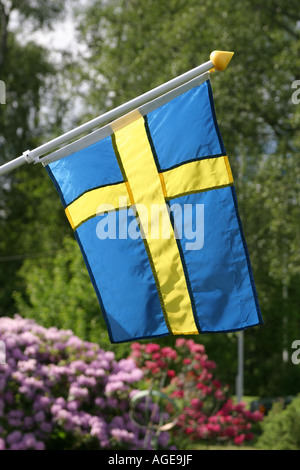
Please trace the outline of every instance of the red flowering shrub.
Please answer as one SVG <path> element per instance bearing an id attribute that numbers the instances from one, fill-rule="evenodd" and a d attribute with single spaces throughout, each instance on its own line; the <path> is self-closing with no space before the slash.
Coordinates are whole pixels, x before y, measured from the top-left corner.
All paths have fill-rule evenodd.
<path id="1" fill-rule="evenodd" d="M 242 403 L 234 404 L 229 397 L 229 387 L 222 384 L 214 375 L 216 364 L 208 359 L 203 345 L 181 338 L 177 338 L 175 349 L 168 347 L 161 347 L 157 344 L 151 343 L 144 345 L 137 343 L 132 344 L 132 352 L 131 356 L 142 370 L 150 388 L 158 388 L 174 399 L 180 408 L 176 425 L 192 440 L 204 440 L 208 442 L 220 441 L 233 443 L 240 446 L 245 440 L 251 441 L 254 436 L 253 431 L 253 423 L 262 420 L 263 416 L 260 412 L 252 412 L 246 409 L 246 405 Z M 172 405 L 168 404 L 165 411 L 172 415 Z"/>

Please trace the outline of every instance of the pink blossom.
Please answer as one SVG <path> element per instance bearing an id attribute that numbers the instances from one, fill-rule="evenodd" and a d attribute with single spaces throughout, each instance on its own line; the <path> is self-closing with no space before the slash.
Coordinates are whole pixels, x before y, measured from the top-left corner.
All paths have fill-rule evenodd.
<path id="1" fill-rule="evenodd" d="M 162 356 L 175 360 L 177 358 L 177 354 L 175 350 L 169 347 L 165 347 L 161 349 Z"/>
<path id="2" fill-rule="evenodd" d="M 154 352 L 156 352 L 160 350 L 160 346 L 158 344 L 152 343 L 148 343 L 145 348 L 145 352 L 148 354 L 150 354 Z"/>
<path id="3" fill-rule="evenodd" d="M 9 450 L 24 450 L 24 444 L 21 442 L 17 443 L 10 444 L 12 445 L 10 447 Z"/>
<path id="4" fill-rule="evenodd" d="M 177 348 L 179 348 L 185 345 L 186 341 L 184 338 L 178 338 L 177 337 L 176 342 L 175 344 Z"/>
<path id="5" fill-rule="evenodd" d="M 255 421 L 259 421 L 263 420 L 264 414 L 257 410 L 255 410 L 252 414 L 251 418 Z"/>
<path id="6" fill-rule="evenodd" d="M 203 345 L 195 343 L 193 340 L 188 340 L 187 343 L 191 352 L 194 353 L 198 352 L 203 353 L 204 353 L 204 349 L 205 350 Z"/>
<path id="7" fill-rule="evenodd" d="M 126 389 L 126 387 L 123 382 L 119 381 L 114 382 L 106 384 L 105 392 L 109 394 L 110 393 L 117 391 L 120 391 Z"/>
<path id="8" fill-rule="evenodd" d="M 14 402 L 14 396 L 12 392 L 8 390 L 8 391 L 5 392 L 4 397 L 4 402 L 5 400 L 8 404 L 12 405 Z"/>
<path id="9" fill-rule="evenodd" d="M 174 370 L 168 370 L 167 373 L 168 377 L 172 378 L 175 377 L 176 373 Z"/>
<path id="10" fill-rule="evenodd" d="M 198 407 L 198 406 L 203 404 L 203 402 L 198 398 L 192 398 L 190 404 L 191 402 L 191 406 L 194 407 Z"/>
<path id="11" fill-rule="evenodd" d="M 45 413 L 43 411 L 39 411 L 39 412 L 35 414 L 34 418 L 36 422 L 40 422 L 45 420 Z"/>
<path id="12" fill-rule="evenodd" d="M 17 442 L 21 440 L 22 435 L 20 431 L 14 431 L 8 435 L 6 439 L 6 440 L 8 444 L 12 444 Z"/>
<path id="13" fill-rule="evenodd" d="M 35 436 L 31 433 L 27 433 L 29 434 L 24 434 L 22 441 L 22 445 L 23 444 L 25 448 L 35 448 L 36 441 Z"/>
<path id="14" fill-rule="evenodd" d="M 242 435 L 239 435 L 234 438 L 234 442 L 236 445 L 240 445 L 244 442 L 245 438 L 245 434 L 240 434 Z"/>
<path id="15" fill-rule="evenodd" d="M 50 397 L 46 396 L 37 396 L 33 406 L 34 409 L 37 410 L 41 409 L 46 408 L 51 404 L 51 400 Z"/>
<path id="16" fill-rule="evenodd" d="M 173 398 L 174 397 L 182 398 L 184 395 L 184 391 L 180 390 L 175 390 L 172 394 Z"/>
<path id="17" fill-rule="evenodd" d="M 208 423 L 207 426 L 207 430 L 212 432 L 216 433 L 220 432 L 221 428 L 221 427 L 218 423 L 214 424 L 212 423 Z"/>
<path id="18" fill-rule="evenodd" d="M 147 368 L 151 369 L 155 369 L 157 368 L 157 364 L 156 362 L 147 360 L 146 362 L 145 360 L 145 364 Z"/>
<path id="19" fill-rule="evenodd" d="M 26 416 L 24 419 L 24 425 L 25 429 L 30 429 L 34 424 L 34 418 L 31 416 Z"/>
<path id="20" fill-rule="evenodd" d="M 194 429 L 190 427 L 187 427 L 185 430 L 186 434 L 190 434 L 194 432 Z"/>
<path id="21" fill-rule="evenodd" d="M 215 396 L 217 400 L 221 400 L 224 399 L 224 395 L 222 390 L 217 390 L 214 395 L 215 395 Z"/>
<path id="22" fill-rule="evenodd" d="M 56 404 L 62 407 L 66 405 L 66 400 L 62 397 L 58 397 L 55 401 Z"/>
<path id="23" fill-rule="evenodd" d="M 50 433 L 51 432 L 53 427 L 51 423 L 47 422 L 42 422 L 40 425 L 40 430 L 46 433 Z"/>
<path id="24" fill-rule="evenodd" d="M 92 387 L 95 387 L 96 383 L 97 383 L 95 378 L 93 377 L 88 377 L 84 375 L 79 375 L 81 376 L 77 377 L 77 381 L 80 385 Z"/>
<path id="25" fill-rule="evenodd" d="M 112 429 L 111 432 L 112 437 L 113 437 L 118 441 L 125 442 L 132 441 L 134 438 L 134 434 L 131 432 L 129 432 L 125 429 Z"/>
<path id="26" fill-rule="evenodd" d="M 26 372 L 33 371 L 35 370 L 37 366 L 37 362 L 36 359 L 28 359 L 30 360 L 23 361 L 19 361 L 18 364 L 18 369 L 22 372 Z"/>
<path id="27" fill-rule="evenodd" d="M 238 429 L 237 427 L 233 426 L 227 426 L 224 431 L 225 435 L 229 437 L 233 437 L 237 435 Z"/>
<path id="28" fill-rule="evenodd" d="M 104 398 L 102 397 L 97 397 L 95 400 L 95 404 L 101 408 L 104 408 L 106 403 Z"/>
<path id="29" fill-rule="evenodd" d="M 0 317 L 0 340 L 7 340 L 7 364 L 0 366 L 0 379 L 1 397 L 0 401 L 1 429 L 0 448 L 16 450 L 32 449 L 37 450 L 47 449 L 48 442 L 59 435 L 66 436 L 67 442 L 74 442 L 75 448 L 91 436 L 96 437 L 92 445 L 100 449 L 109 448 L 117 440 L 123 448 L 133 449 L 143 445 L 144 440 L 143 433 L 129 418 L 130 398 L 143 375 L 142 369 L 137 366 L 133 358 L 117 361 L 112 351 L 104 351 L 96 344 L 90 343 L 74 336 L 70 330 L 60 330 L 56 328 L 45 328 L 30 320 L 15 315 L 14 319 Z M 162 433 L 161 442 L 167 443 L 169 434 Z M 145 351 L 145 346 L 138 345 L 135 351 Z M 157 345 L 149 347 L 157 351 L 161 348 Z M 121 419 L 111 424 L 115 415 Z M 152 372 L 158 369 L 156 365 Z M 56 434 L 51 435 L 54 430 Z"/>
<path id="30" fill-rule="evenodd" d="M 66 406 L 69 411 L 77 411 L 79 409 L 80 405 L 80 401 L 78 400 L 72 400 L 68 402 Z"/>
<path id="31" fill-rule="evenodd" d="M 34 449 L 37 450 L 45 450 L 45 443 L 40 441 L 36 441 Z"/>
<path id="32" fill-rule="evenodd" d="M 87 398 L 89 394 L 89 392 L 87 388 L 85 387 L 81 387 L 76 384 L 72 384 L 70 388 L 69 393 L 70 398 L 75 399 Z"/>
<path id="33" fill-rule="evenodd" d="M 69 417 L 69 413 L 68 411 L 64 409 L 60 409 L 57 414 L 56 417 L 59 420 L 67 420 Z"/>
<path id="34" fill-rule="evenodd" d="M 183 360 L 183 364 L 186 365 L 188 365 L 192 363 L 192 360 L 189 358 L 184 358 Z"/>

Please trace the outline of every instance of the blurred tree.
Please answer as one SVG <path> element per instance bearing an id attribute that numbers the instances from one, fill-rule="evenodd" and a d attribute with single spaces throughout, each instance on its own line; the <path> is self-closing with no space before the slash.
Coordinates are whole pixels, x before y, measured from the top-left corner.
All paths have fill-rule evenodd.
<path id="1" fill-rule="evenodd" d="M 96 295 L 90 282 L 87 270 L 82 262 L 82 257 L 76 241 L 68 237 L 62 243 L 61 247 L 54 256 L 50 257 L 47 263 L 47 269 L 37 263 L 33 264 L 30 259 L 24 262 L 21 271 L 22 275 L 27 278 L 26 292 L 27 296 L 27 302 L 19 292 L 15 294 L 20 310 L 25 317 L 34 319 L 46 327 L 56 326 L 63 329 L 72 329 L 74 333 L 85 339 L 99 341 L 100 331 L 97 319 L 99 311 Z"/>
<path id="2" fill-rule="evenodd" d="M 26 280 L 26 294 L 17 291 L 14 295 L 19 311 L 27 318 L 32 318 L 45 327 L 55 326 L 61 329 L 71 329 L 75 334 L 83 339 L 97 343 L 105 350 L 111 350 L 115 352 L 116 357 L 120 359 L 130 353 L 130 347 L 128 343 L 111 345 L 107 330 L 95 292 L 91 282 L 78 245 L 74 238 L 68 236 L 61 242 L 61 246 L 53 256 L 48 258 L 47 263 L 33 262 L 29 259 L 24 262 L 19 273 L 22 278 Z"/>
<path id="3" fill-rule="evenodd" d="M 0 164 L 19 156 L 26 150 L 35 147 L 55 130 L 61 127 L 61 110 L 56 107 L 64 103 L 54 98 L 56 67 L 50 63 L 47 49 L 25 39 L 25 30 L 51 26 L 53 20 L 63 14 L 64 2 L 51 0 L 41 1 L 2 1 L 0 3 L 0 78 L 6 83 L 6 105 L 0 105 Z M 24 259 L 29 253 L 34 256 L 42 252 L 48 252 L 58 247 L 61 239 L 58 235 L 59 231 L 69 230 L 59 209 L 51 200 L 55 191 L 45 172 L 36 167 L 20 169 L 0 179 L 0 315 L 15 313 L 15 306 L 12 297 L 12 291 L 17 288 L 21 289 L 22 285 L 16 274 Z M 10 26 L 11 18 L 24 29 L 23 37 L 24 41 L 20 42 Z M 52 109 L 48 111 L 47 119 L 42 122 L 42 108 L 51 95 L 52 89 Z"/>

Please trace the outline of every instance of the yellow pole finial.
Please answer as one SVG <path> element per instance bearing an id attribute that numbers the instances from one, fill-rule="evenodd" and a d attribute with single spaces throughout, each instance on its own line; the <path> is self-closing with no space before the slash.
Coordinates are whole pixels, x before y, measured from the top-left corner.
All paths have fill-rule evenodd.
<path id="1" fill-rule="evenodd" d="M 210 55 L 210 59 L 213 63 L 216 70 L 220 71 L 224 71 L 226 68 L 231 59 L 234 54 L 234 52 L 225 51 L 221 51 L 215 50 L 217 51 L 213 51 Z"/>

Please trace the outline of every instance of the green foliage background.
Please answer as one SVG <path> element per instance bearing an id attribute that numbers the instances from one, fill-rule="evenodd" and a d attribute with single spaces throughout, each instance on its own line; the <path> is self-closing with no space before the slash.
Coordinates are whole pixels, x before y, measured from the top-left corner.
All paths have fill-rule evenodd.
<path id="1" fill-rule="evenodd" d="M 5 2 L 0 2 L 0 77 L 7 85 L 6 105 L 0 107 L 0 160 L 6 161 L 64 131 L 64 117 L 80 94 L 82 112 L 72 118 L 72 123 L 83 122 L 156 86 L 208 60 L 210 52 L 216 49 L 233 50 L 235 54 L 227 70 L 211 76 L 217 115 L 223 139 L 233 170 L 239 205 L 265 325 L 245 331 L 245 394 L 273 396 L 298 393 L 300 385 L 300 370 L 290 360 L 292 342 L 300 337 L 299 307 L 300 303 L 299 195 L 300 181 L 299 151 L 300 143 L 300 106 L 292 103 L 292 83 L 300 77 L 300 15 L 298 1 L 218 0 L 123 0 L 72 2 Z M 57 193 L 42 167 L 23 168 L 0 180 L 0 315 L 18 313 L 34 318 L 43 325 L 70 328 L 77 334 L 115 352 L 119 358 L 127 353 L 129 345 L 110 345 L 104 323 L 78 247 L 68 226 Z M 9 25 L 14 12 L 18 21 L 32 30 L 43 29 L 64 18 L 66 5 L 71 9 L 77 29 L 77 40 L 81 47 L 73 51 L 75 55 L 61 54 L 61 60 L 54 62 L 48 51 L 35 43 L 27 41 Z M 237 364 L 236 334 L 199 336 L 194 339 L 205 344 L 209 357 L 217 362 L 220 378 L 234 387 Z M 47 112 L 43 114 L 43 105 L 47 96 Z M 172 345 L 173 338 L 159 340 Z M 283 353 L 288 355 L 288 360 L 283 361 Z"/>
<path id="2" fill-rule="evenodd" d="M 284 409 L 282 403 L 280 402 L 274 404 L 271 411 L 262 423 L 262 433 L 259 438 L 257 444 L 257 448 L 261 450 L 300 450 L 300 429 L 299 425 L 300 421 L 300 397 L 299 393 L 290 404 Z"/>

